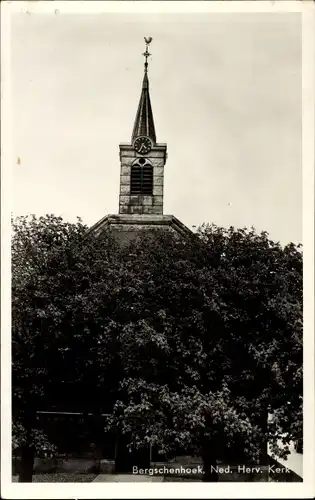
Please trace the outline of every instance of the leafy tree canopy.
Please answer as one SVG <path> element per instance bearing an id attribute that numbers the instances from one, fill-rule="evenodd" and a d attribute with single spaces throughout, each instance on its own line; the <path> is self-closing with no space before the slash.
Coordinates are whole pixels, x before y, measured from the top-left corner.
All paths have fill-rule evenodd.
<path id="1" fill-rule="evenodd" d="M 257 234 L 254 229 L 226 229 L 205 225 L 190 239 L 182 239 L 166 232 L 149 231 L 128 245 L 119 246 L 108 232 L 97 238 L 80 222 L 69 224 L 54 216 L 22 218 L 13 221 L 12 260 L 12 309 L 13 407 L 16 424 L 23 414 L 53 403 L 64 409 L 82 407 L 111 413 L 106 426 L 124 435 L 129 447 L 141 447 L 145 443 L 156 445 L 166 454 L 174 454 L 180 448 L 199 454 L 210 464 L 236 450 L 249 460 L 255 460 L 267 438 L 279 454 L 286 455 L 276 447 L 279 437 L 286 443 L 301 436 L 302 415 L 302 253 L 300 248 L 291 243 L 284 248 L 270 240 L 267 233 Z M 267 412 L 274 416 L 267 427 Z"/>

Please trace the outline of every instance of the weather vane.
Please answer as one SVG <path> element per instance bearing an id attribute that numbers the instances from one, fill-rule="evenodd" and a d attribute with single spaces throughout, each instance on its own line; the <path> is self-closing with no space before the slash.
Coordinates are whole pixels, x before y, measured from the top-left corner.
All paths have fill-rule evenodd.
<path id="1" fill-rule="evenodd" d="M 147 71 L 148 64 L 147 60 L 150 55 L 151 55 L 148 50 L 148 47 L 152 41 L 153 40 L 152 37 L 147 37 L 149 38 L 144 37 L 144 38 L 146 45 L 146 49 L 144 53 L 142 54 L 145 58 L 145 74 Z"/>

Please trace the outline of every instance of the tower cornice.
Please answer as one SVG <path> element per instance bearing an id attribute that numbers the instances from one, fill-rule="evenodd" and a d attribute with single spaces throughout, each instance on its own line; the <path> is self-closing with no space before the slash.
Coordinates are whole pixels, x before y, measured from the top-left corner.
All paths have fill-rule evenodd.
<path id="1" fill-rule="evenodd" d="M 144 156 L 136 152 L 133 146 L 133 144 L 129 143 L 119 143 L 120 157 L 121 161 L 123 157 L 136 158 L 156 157 L 161 157 L 162 153 L 163 160 L 165 165 L 167 158 L 167 143 L 156 143 L 152 148 L 149 154 Z"/>
<path id="2" fill-rule="evenodd" d="M 120 143 L 119 146 L 120 149 L 134 149 L 134 148 L 133 144 L 128 142 L 129 143 Z M 152 150 L 155 149 L 163 149 L 167 148 L 167 144 L 165 143 L 156 143 L 152 146 Z"/>

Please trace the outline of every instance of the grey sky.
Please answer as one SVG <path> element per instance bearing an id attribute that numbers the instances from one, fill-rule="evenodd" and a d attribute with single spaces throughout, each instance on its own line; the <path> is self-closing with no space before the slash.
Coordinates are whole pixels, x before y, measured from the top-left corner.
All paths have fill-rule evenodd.
<path id="1" fill-rule="evenodd" d="M 244 227 L 254 225 L 258 231 L 267 230 L 272 238 L 283 243 L 302 240 L 301 94 L 301 17 L 299 13 L 229 13 L 210 13 L 206 14 L 111 14 L 85 15 L 17 14 L 13 15 L 12 30 L 13 187 L 13 210 L 15 215 L 54 213 L 72 221 L 78 215 L 90 226 L 108 213 L 117 213 L 119 184 L 119 142 L 129 142 L 140 94 L 143 71 L 144 36 L 153 36 L 149 69 L 151 99 L 158 142 L 168 143 L 168 159 L 165 170 L 164 214 L 173 214 L 189 227 L 209 221 L 222 226 Z M 21 165 L 15 164 L 19 156 Z"/>

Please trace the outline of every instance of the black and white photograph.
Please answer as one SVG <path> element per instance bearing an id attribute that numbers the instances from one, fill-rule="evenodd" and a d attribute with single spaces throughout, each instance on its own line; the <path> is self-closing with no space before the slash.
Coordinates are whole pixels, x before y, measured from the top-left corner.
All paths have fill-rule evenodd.
<path id="1" fill-rule="evenodd" d="M 276 495 L 310 498 L 314 463 L 314 340 L 313 309 L 314 165 L 309 158 L 315 145 L 310 108 L 314 107 L 314 60 L 308 57 L 307 46 L 315 41 L 308 34 L 315 11 L 311 2 L 46 2 L 4 2 L 2 28 L 6 36 L 2 57 L 4 67 L 2 157 L 2 350 L 2 493 L 5 498 L 135 498 L 136 492 L 144 498 L 202 496 L 231 498 Z"/>

